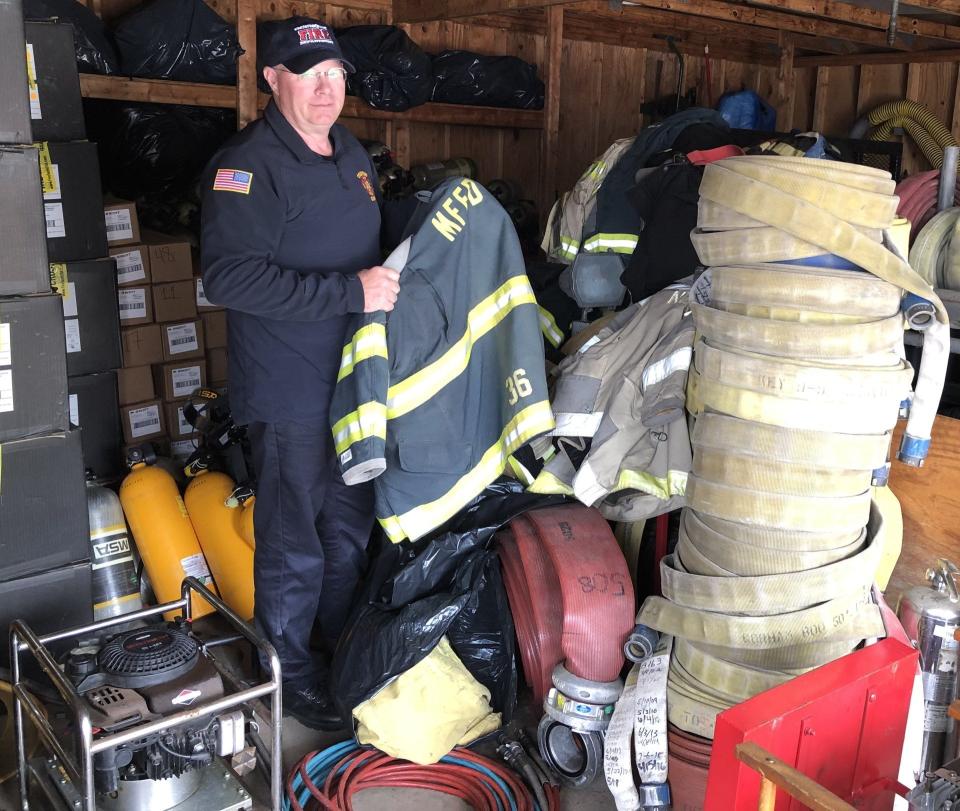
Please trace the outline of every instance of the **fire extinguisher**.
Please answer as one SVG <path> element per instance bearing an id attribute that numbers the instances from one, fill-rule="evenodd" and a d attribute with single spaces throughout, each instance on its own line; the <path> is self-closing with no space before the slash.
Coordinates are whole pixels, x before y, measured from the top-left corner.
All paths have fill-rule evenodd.
<path id="1" fill-rule="evenodd" d="M 247 510 L 245 505 L 230 506 L 235 484 L 227 474 L 214 471 L 200 470 L 187 487 L 184 498 L 188 514 L 205 557 L 209 564 L 223 600 L 246 621 L 253 617 L 254 600 L 253 573 L 254 546 L 244 539 L 241 527 L 243 515 Z"/>
<path id="2" fill-rule="evenodd" d="M 909 589 L 901 598 L 898 608 L 898 615 L 907 634 L 920 653 L 924 700 L 924 732 L 920 773 L 933 772 L 958 755 L 957 723 L 948 714 L 949 707 L 957 696 L 958 661 L 960 657 L 960 646 L 953 635 L 960 629 L 960 589 L 958 583 L 960 573 L 955 565 L 946 559 L 938 559 L 937 569 L 927 570 L 927 576 L 930 586 L 919 586 Z"/>
<path id="3" fill-rule="evenodd" d="M 135 556 L 136 550 L 130 539 L 119 497 L 111 490 L 96 483 L 92 471 L 88 470 L 86 488 L 90 534 L 94 620 L 98 621 L 140 610 L 142 606 Z"/>
<path id="4" fill-rule="evenodd" d="M 177 485 L 170 473 L 156 465 L 152 451 L 134 447 L 129 451 L 127 462 L 130 470 L 120 486 L 120 501 L 157 599 L 162 603 L 180 599 L 182 581 L 187 576 L 194 576 L 212 590 L 216 591 L 209 569 Z M 192 617 L 197 618 L 213 612 L 213 608 L 202 597 L 194 596 L 192 600 Z M 169 612 L 164 616 L 171 621 L 177 616 L 176 612 Z"/>

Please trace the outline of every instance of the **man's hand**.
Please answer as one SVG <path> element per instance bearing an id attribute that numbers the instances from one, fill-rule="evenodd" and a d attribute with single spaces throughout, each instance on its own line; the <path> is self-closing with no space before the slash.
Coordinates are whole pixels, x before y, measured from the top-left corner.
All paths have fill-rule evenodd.
<path id="1" fill-rule="evenodd" d="M 388 312 L 392 310 L 397 299 L 400 287 L 399 283 L 400 273 L 393 269 L 381 266 L 375 266 L 358 272 L 357 276 L 361 282 L 364 294 L 364 312 L 368 313 L 382 310 Z"/>

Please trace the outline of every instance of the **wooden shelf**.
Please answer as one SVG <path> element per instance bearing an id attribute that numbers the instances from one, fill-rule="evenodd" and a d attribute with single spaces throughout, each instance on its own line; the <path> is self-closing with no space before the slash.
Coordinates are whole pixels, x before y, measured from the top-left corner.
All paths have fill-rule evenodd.
<path id="1" fill-rule="evenodd" d="M 80 74 L 81 93 L 86 97 L 125 101 L 181 104 L 208 107 L 237 108 L 237 91 L 235 86 L 191 83 L 151 79 L 132 79 L 123 77 Z M 365 119 L 505 128 L 542 129 L 545 121 L 543 110 L 521 110 L 463 105 L 428 103 L 400 113 L 378 110 L 370 107 L 358 98 L 347 96 L 342 115 L 346 117 Z M 260 110 L 265 106 L 268 96 L 261 93 L 258 100 Z"/>

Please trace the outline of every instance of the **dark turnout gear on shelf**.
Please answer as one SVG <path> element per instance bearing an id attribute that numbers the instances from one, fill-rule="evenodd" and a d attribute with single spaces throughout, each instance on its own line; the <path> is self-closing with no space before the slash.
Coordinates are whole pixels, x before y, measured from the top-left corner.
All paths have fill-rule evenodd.
<path id="1" fill-rule="evenodd" d="M 351 327 L 352 337 L 344 347 L 331 418 L 341 470 L 347 483 L 375 480 L 377 518 L 390 540 L 417 539 L 445 523 L 501 473 L 513 451 L 554 427 L 547 392 L 537 304 L 525 268 L 517 236 L 509 216 L 489 192 L 471 179 L 450 179 L 434 189 L 429 213 L 421 226 L 385 263 L 401 271 L 400 292 L 394 311 L 357 316 Z"/>

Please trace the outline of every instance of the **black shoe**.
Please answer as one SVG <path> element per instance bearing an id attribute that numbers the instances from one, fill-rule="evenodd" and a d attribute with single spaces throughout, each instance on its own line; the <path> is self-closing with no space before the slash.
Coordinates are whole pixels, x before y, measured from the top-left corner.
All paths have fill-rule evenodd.
<path id="1" fill-rule="evenodd" d="M 343 729 L 345 725 L 332 700 L 325 690 L 312 686 L 299 689 L 292 686 L 284 685 L 282 689 L 283 714 L 291 716 L 305 726 L 315 730 L 336 731 Z"/>

